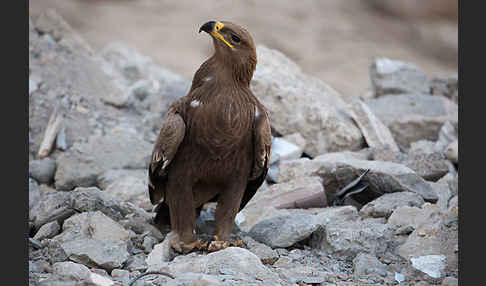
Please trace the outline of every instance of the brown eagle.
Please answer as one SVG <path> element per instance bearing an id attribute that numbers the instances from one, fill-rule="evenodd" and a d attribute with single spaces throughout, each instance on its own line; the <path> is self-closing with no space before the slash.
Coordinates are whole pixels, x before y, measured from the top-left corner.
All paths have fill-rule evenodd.
<path id="1" fill-rule="evenodd" d="M 267 110 L 251 92 L 250 84 L 257 62 L 256 50 L 253 39 L 247 30 L 236 24 L 224 21 L 210 21 L 201 26 L 199 32 L 203 31 L 212 36 L 215 51 L 213 55 L 201 65 L 195 74 L 188 94 L 173 102 L 170 107 L 154 147 L 149 168 L 149 180 L 148 187 L 151 204 L 157 204 L 155 222 L 160 229 L 170 226 L 175 234 L 170 244 L 177 252 L 187 252 L 200 245 L 200 241 L 196 239 L 195 222 L 203 204 L 212 201 L 217 203 L 215 218 L 215 240 L 224 241 L 231 233 L 236 214 L 247 204 L 264 181 L 268 171 L 271 149 L 271 133 Z"/>

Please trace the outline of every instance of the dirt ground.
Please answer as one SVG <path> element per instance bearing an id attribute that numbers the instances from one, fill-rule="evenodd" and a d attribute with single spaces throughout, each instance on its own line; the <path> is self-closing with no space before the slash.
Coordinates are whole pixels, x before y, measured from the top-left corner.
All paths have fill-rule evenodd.
<path id="1" fill-rule="evenodd" d="M 388 57 L 415 63 L 430 75 L 449 75 L 458 71 L 457 17 L 431 17 L 430 9 L 417 1 L 410 1 L 418 4 L 412 7 L 394 7 L 393 14 L 389 8 L 376 5 L 377 1 L 344 1 L 340 0 L 316 1 L 312 0 L 290 1 L 259 1 L 255 0 L 237 1 L 201 1 L 135 0 L 29 0 L 29 13 L 35 20 L 39 13 L 47 8 L 55 8 L 67 21 L 76 30 L 96 49 L 100 49 L 109 42 L 121 41 L 135 47 L 158 64 L 189 78 L 212 51 L 211 43 L 205 34 L 196 34 L 199 26 L 209 20 L 229 20 L 245 26 L 255 38 L 256 43 L 280 50 L 299 64 L 306 73 L 319 77 L 346 96 L 361 94 L 370 87 L 368 68 L 374 57 Z M 436 9 L 457 8 L 457 1 L 442 0 L 442 2 L 433 1 Z M 411 15 L 405 11 L 419 11 L 418 15 Z"/>

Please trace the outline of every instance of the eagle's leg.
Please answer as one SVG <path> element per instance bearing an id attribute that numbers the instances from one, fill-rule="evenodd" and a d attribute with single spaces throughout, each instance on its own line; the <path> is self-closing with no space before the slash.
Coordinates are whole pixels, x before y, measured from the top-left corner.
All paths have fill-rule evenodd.
<path id="1" fill-rule="evenodd" d="M 239 210 L 240 204 L 246 185 L 241 181 L 235 183 L 232 187 L 225 189 L 225 191 L 219 195 L 215 216 L 215 232 L 214 241 L 211 242 L 208 249 L 210 252 L 220 250 L 236 244 L 225 240 L 228 238 L 232 231 L 235 218 Z"/>
<path id="2" fill-rule="evenodd" d="M 196 240 L 195 227 L 195 223 L 196 217 L 195 210 L 192 203 L 187 203 L 193 201 L 193 196 L 191 188 L 187 185 L 174 183 L 176 184 L 169 189 L 174 191 L 169 192 L 167 196 L 169 206 L 171 227 L 175 234 L 170 243 L 171 247 L 180 253 L 188 253 L 200 243 Z"/>

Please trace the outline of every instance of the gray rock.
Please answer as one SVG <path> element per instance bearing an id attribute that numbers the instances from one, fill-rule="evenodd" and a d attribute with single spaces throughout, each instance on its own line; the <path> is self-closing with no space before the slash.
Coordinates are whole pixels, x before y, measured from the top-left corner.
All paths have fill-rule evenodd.
<path id="1" fill-rule="evenodd" d="M 450 200 L 452 196 L 452 192 L 448 184 L 446 183 L 439 183 L 429 182 L 429 183 L 437 194 L 439 198 L 436 204 L 437 204 L 443 212 L 447 211 L 448 207 L 449 200 Z"/>
<path id="2" fill-rule="evenodd" d="M 94 212 L 86 212 L 75 215 L 65 221 L 63 225 L 63 232 L 54 239 L 60 242 L 63 249 L 71 260 L 87 265 L 96 267 L 100 267 L 109 271 L 115 268 L 119 268 L 128 259 L 127 242 L 133 235 L 116 222 L 111 219 L 101 212 L 98 211 Z"/>
<path id="3" fill-rule="evenodd" d="M 45 194 L 42 198 L 34 207 L 30 209 L 30 219 L 33 223 L 36 229 L 49 222 L 56 220 L 63 220 L 67 218 L 75 213 L 74 209 L 70 206 L 70 194 L 63 192 L 54 192 L 52 193 Z"/>
<path id="4" fill-rule="evenodd" d="M 414 207 L 407 206 L 397 207 L 389 218 L 387 224 L 392 228 L 396 230 L 395 234 L 404 234 L 404 233 L 408 234 L 412 232 L 416 228 L 417 224 L 418 217 L 420 217 L 421 213 L 421 209 Z"/>
<path id="5" fill-rule="evenodd" d="M 450 199 L 450 200 L 448 204 L 448 211 L 456 215 L 457 217 L 459 214 L 458 197 L 457 195 Z"/>
<path id="6" fill-rule="evenodd" d="M 386 276 L 386 270 L 387 270 L 386 266 L 379 261 L 376 256 L 365 253 L 360 253 L 353 259 L 354 269 L 354 275 L 360 275 L 377 274 L 381 276 Z"/>
<path id="7" fill-rule="evenodd" d="M 144 252 L 148 254 L 149 253 L 153 250 L 154 245 L 158 242 L 157 239 L 149 235 L 148 235 L 143 238 L 142 248 L 143 247 Z"/>
<path id="8" fill-rule="evenodd" d="M 46 238 L 51 238 L 58 234 L 60 230 L 60 226 L 58 222 L 56 221 L 52 221 L 40 227 L 40 228 L 37 232 L 33 238 L 39 241 L 40 241 Z"/>
<path id="9" fill-rule="evenodd" d="M 388 149 L 396 152 L 400 151 L 388 127 L 384 125 L 364 102 L 356 98 L 351 104 L 351 115 L 353 119 L 357 124 L 361 131 L 365 139 L 368 146 L 374 148 Z"/>
<path id="10" fill-rule="evenodd" d="M 443 255 L 426 255 L 424 256 L 416 257 L 412 257 L 410 260 L 412 264 L 412 267 L 426 274 L 432 278 L 441 278 L 444 276 L 444 272 L 447 265 L 446 261 L 446 257 Z"/>
<path id="11" fill-rule="evenodd" d="M 413 257 L 417 257 L 429 255 L 444 255 L 446 258 L 448 270 L 457 269 L 457 253 L 455 250 L 458 242 L 457 219 L 451 220 L 444 214 L 440 212 L 439 206 L 426 203 L 423 207 L 421 214 L 416 219 L 416 229 L 410 234 L 405 242 L 396 248 L 395 252 L 403 258 L 407 260 Z"/>
<path id="12" fill-rule="evenodd" d="M 35 179 L 39 182 L 45 184 L 51 183 L 53 179 L 55 174 L 56 168 L 56 164 L 55 160 L 48 158 L 43 158 L 45 159 L 38 160 L 34 160 L 29 162 L 29 176 Z"/>
<path id="13" fill-rule="evenodd" d="M 177 276 L 174 280 L 170 279 L 163 285 L 172 286 L 186 285 L 199 286 L 206 286 L 213 285 L 217 286 L 221 285 L 225 285 L 221 280 L 220 275 L 210 275 L 198 273 L 194 273 L 188 272 L 190 273 L 183 273 Z"/>
<path id="14" fill-rule="evenodd" d="M 193 253 L 183 256 L 178 256 L 171 262 L 167 264 L 166 270 L 177 276 L 187 272 L 200 273 L 212 275 L 219 275 L 222 273 L 234 273 L 234 275 L 229 274 L 233 279 L 241 281 L 237 285 L 243 285 L 253 283 L 260 285 L 288 285 L 278 277 L 279 276 L 263 265 L 259 258 L 248 250 L 236 247 L 230 247 L 223 250 L 204 255 L 200 255 Z"/>
<path id="15" fill-rule="evenodd" d="M 61 154 L 57 160 L 58 166 L 55 177 L 56 185 L 56 189 L 65 190 L 70 190 L 78 186 L 88 187 L 95 186 L 98 177 L 105 171 L 112 169 L 121 169 L 125 168 L 130 169 L 144 169 L 148 166 L 152 145 L 142 139 L 135 129 L 125 126 L 125 129 L 121 126 L 112 129 L 102 136 L 96 135 L 89 137 L 87 142 L 73 145 L 70 150 Z"/>
<path id="16" fill-rule="evenodd" d="M 289 134 L 282 137 L 282 139 L 294 144 L 300 148 L 301 150 L 305 150 L 306 145 L 306 141 L 305 139 L 300 133 L 296 132 L 296 133 Z"/>
<path id="17" fill-rule="evenodd" d="M 95 273 L 92 272 L 90 275 L 90 279 L 93 284 L 97 286 L 117 286 L 119 285 L 115 285 L 115 283 L 109 278 L 105 276 Z"/>
<path id="18" fill-rule="evenodd" d="M 278 255 L 277 251 L 266 245 L 258 242 L 254 240 L 250 237 L 246 236 L 242 238 L 244 242 L 248 248 L 248 250 L 257 255 L 264 264 L 273 264 L 279 257 L 279 253 Z"/>
<path id="19" fill-rule="evenodd" d="M 441 286 L 458 286 L 458 279 L 454 277 L 449 276 L 449 277 L 444 278 L 441 284 Z"/>
<path id="20" fill-rule="evenodd" d="M 123 268 L 127 270 L 132 272 L 135 271 L 141 271 L 147 269 L 148 267 L 147 262 L 146 264 L 147 255 L 143 253 L 141 253 L 134 255 L 130 256 L 126 262 L 125 266 Z"/>
<path id="21" fill-rule="evenodd" d="M 73 279 L 77 281 L 88 280 L 90 277 L 91 272 L 90 271 L 87 267 L 81 264 L 76 263 L 69 261 L 65 261 L 67 262 L 58 262 L 53 265 L 53 273 L 64 277 Z"/>
<path id="22" fill-rule="evenodd" d="M 430 85 L 432 95 L 444 96 L 455 102 L 457 105 L 458 101 L 458 78 L 457 74 L 452 76 L 444 77 L 435 77 L 431 80 Z"/>
<path id="23" fill-rule="evenodd" d="M 424 201 L 436 202 L 438 199 L 437 195 L 426 181 L 417 175 L 414 171 L 403 165 L 389 162 L 360 160 L 355 160 L 351 159 L 345 160 L 307 160 L 299 159 L 280 165 L 280 171 L 285 178 L 292 177 L 317 175 L 322 178 L 328 201 L 333 201 L 336 193 L 361 175 L 365 170 L 370 169 L 364 180 L 369 183 L 368 191 L 378 195 L 389 193 L 403 191 L 408 191 L 416 193 L 423 197 Z"/>
<path id="24" fill-rule="evenodd" d="M 381 255 L 387 250 L 391 240 L 391 231 L 387 225 L 367 220 L 362 221 L 345 221 L 333 223 L 329 223 L 323 227 L 319 228 L 312 236 L 310 242 L 310 246 L 314 248 L 320 249 L 330 254 L 334 254 L 348 258 L 354 258 L 359 252 L 365 252 L 370 254 Z"/>
<path id="25" fill-rule="evenodd" d="M 171 247 L 170 244 L 170 240 L 174 237 L 175 233 L 174 232 L 170 232 L 161 243 L 157 244 L 153 247 L 153 249 L 148 255 L 145 261 L 148 266 L 151 267 L 156 267 L 160 266 L 164 262 L 168 262 L 170 259 L 170 251 Z"/>
<path id="26" fill-rule="evenodd" d="M 278 156 L 280 160 L 286 160 L 297 159 L 301 157 L 303 150 L 298 146 L 281 138 L 277 137 L 274 137 L 272 141 L 272 156 L 274 152 Z"/>
<path id="27" fill-rule="evenodd" d="M 370 72 L 371 82 L 375 92 L 375 96 L 381 96 L 390 94 L 411 93 L 418 93 L 429 94 L 429 85 L 427 75 L 416 66 L 410 63 L 403 62 L 386 58 L 379 58 L 374 61 L 370 67 Z"/>
<path id="28" fill-rule="evenodd" d="M 410 146 L 409 152 L 412 153 L 432 153 L 436 152 L 435 149 L 435 142 L 427 140 L 417 140 L 419 141 L 412 142 Z"/>
<path id="29" fill-rule="evenodd" d="M 383 195 L 362 207 L 359 212 L 361 216 L 370 217 L 383 217 L 388 218 L 393 212 L 393 211 L 399 207 L 405 206 L 416 207 L 421 207 L 425 203 L 421 196 L 417 194 L 410 192 L 397 192 Z"/>
<path id="30" fill-rule="evenodd" d="M 140 176 L 125 176 L 107 186 L 104 192 L 109 194 L 121 201 L 125 201 L 130 202 L 148 211 L 152 209 L 152 204 L 151 204 L 147 194 L 147 173 L 143 172 Z"/>
<path id="31" fill-rule="evenodd" d="M 98 177 L 97 181 L 97 185 L 101 190 L 105 190 L 108 186 L 126 177 L 146 178 L 148 174 L 148 170 L 146 169 L 111 169 L 104 172 Z"/>
<path id="32" fill-rule="evenodd" d="M 320 226 L 313 220 L 313 216 L 304 214 L 295 214 L 293 215 L 284 215 L 275 217 L 261 221 L 252 227 L 249 234 L 254 239 L 271 247 L 288 247 L 308 237 Z"/>
<path id="33" fill-rule="evenodd" d="M 443 153 L 439 152 L 425 153 L 420 153 L 410 152 L 406 154 L 404 153 L 381 149 L 373 149 L 372 154 L 373 160 L 392 162 L 402 164 L 408 167 L 414 171 L 420 176 L 426 180 L 431 181 L 436 181 L 449 172 L 449 168 L 447 160 Z"/>
<path id="34" fill-rule="evenodd" d="M 115 269 L 111 272 L 111 276 L 115 279 L 114 280 L 121 282 L 124 285 L 128 285 L 130 282 L 131 281 L 130 276 L 130 272 L 126 270 L 119 269 Z"/>
<path id="35" fill-rule="evenodd" d="M 457 121 L 448 121 L 443 124 L 440 129 L 435 147 L 436 150 L 440 152 L 444 152 L 449 145 L 454 142 L 458 140 L 458 130 Z"/>
<path id="36" fill-rule="evenodd" d="M 41 199 L 41 195 L 39 186 L 36 180 L 33 179 L 29 177 L 29 219 L 32 219 L 33 217 L 32 211 L 40 201 Z"/>
<path id="37" fill-rule="evenodd" d="M 363 140 L 361 133 L 346 113 L 348 108 L 347 104 L 342 100 L 337 92 L 320 80 L 305 75 L 295 63 L 278 51 L 269 49 L 263 46 L 258 46 L 257 51 L 259 59 L 251 85 L 252 90 L 255 94 L 269 110 L 272 127 L 279 134 L 286 135 L 298 132 L 304 137 L 307 143 L 304 152 L 313 157 L 326 152 L 346 150 L 357 150 L 362 146 Z"/>
<path id="38" fill-rule="evenodd" d="M 445 153 L 448 159 L 452 162 L 456 164 L 459 162 L 458 153 L 458 140 L 456 140 L 451 143 L 445 148 Z"/>
<path id="39" fill-rule="evenodd" d="M 401 94 L 399 95 L 388 95 L 377 98 L 366 100 L 365 102 L 379 119 L 389 128 L 397 144 L 402 148 L 407 149 L 411 143 L 420 140 L 425 140 L 436 141 L 439 137 L 439 132 L 443 124 L 448 121 L 458 122 L 458 106 L 453 102 L 443 97 L 437 97 L 429 95 L 413 94 Z"/>

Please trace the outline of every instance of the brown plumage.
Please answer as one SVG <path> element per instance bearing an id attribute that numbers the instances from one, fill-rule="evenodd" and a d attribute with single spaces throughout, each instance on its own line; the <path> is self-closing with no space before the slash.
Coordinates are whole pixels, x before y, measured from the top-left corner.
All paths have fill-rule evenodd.
<path id="1" fill-rule="evenodd" d="M 215 235 L 220 240 L 225 240 L 231 232 L 235 216 L 249 201 L 264 181 L 268 170 L 271 150 L 271 134 L 267 111 L 250 90 L 250 84 L 257 62 L 256 51 L 252 37 L 244 28 L 229 22 L 218 22 L 210 21 L 199 29 L 212 35 L 215 52 L 195 73 L 189 93 L 172 103 L 155 144 L 149 169 L 149 193 L 152 204 L 158 204 L 155 221 L 160 228 L 169 226 L 177 234 L 171 243 L 172 247 L 181 252 L 190 250 L 197 245 L 195 233 L 195 221 L 201 206 L 208 201 L 217 201 L 215 220 Z"/>

